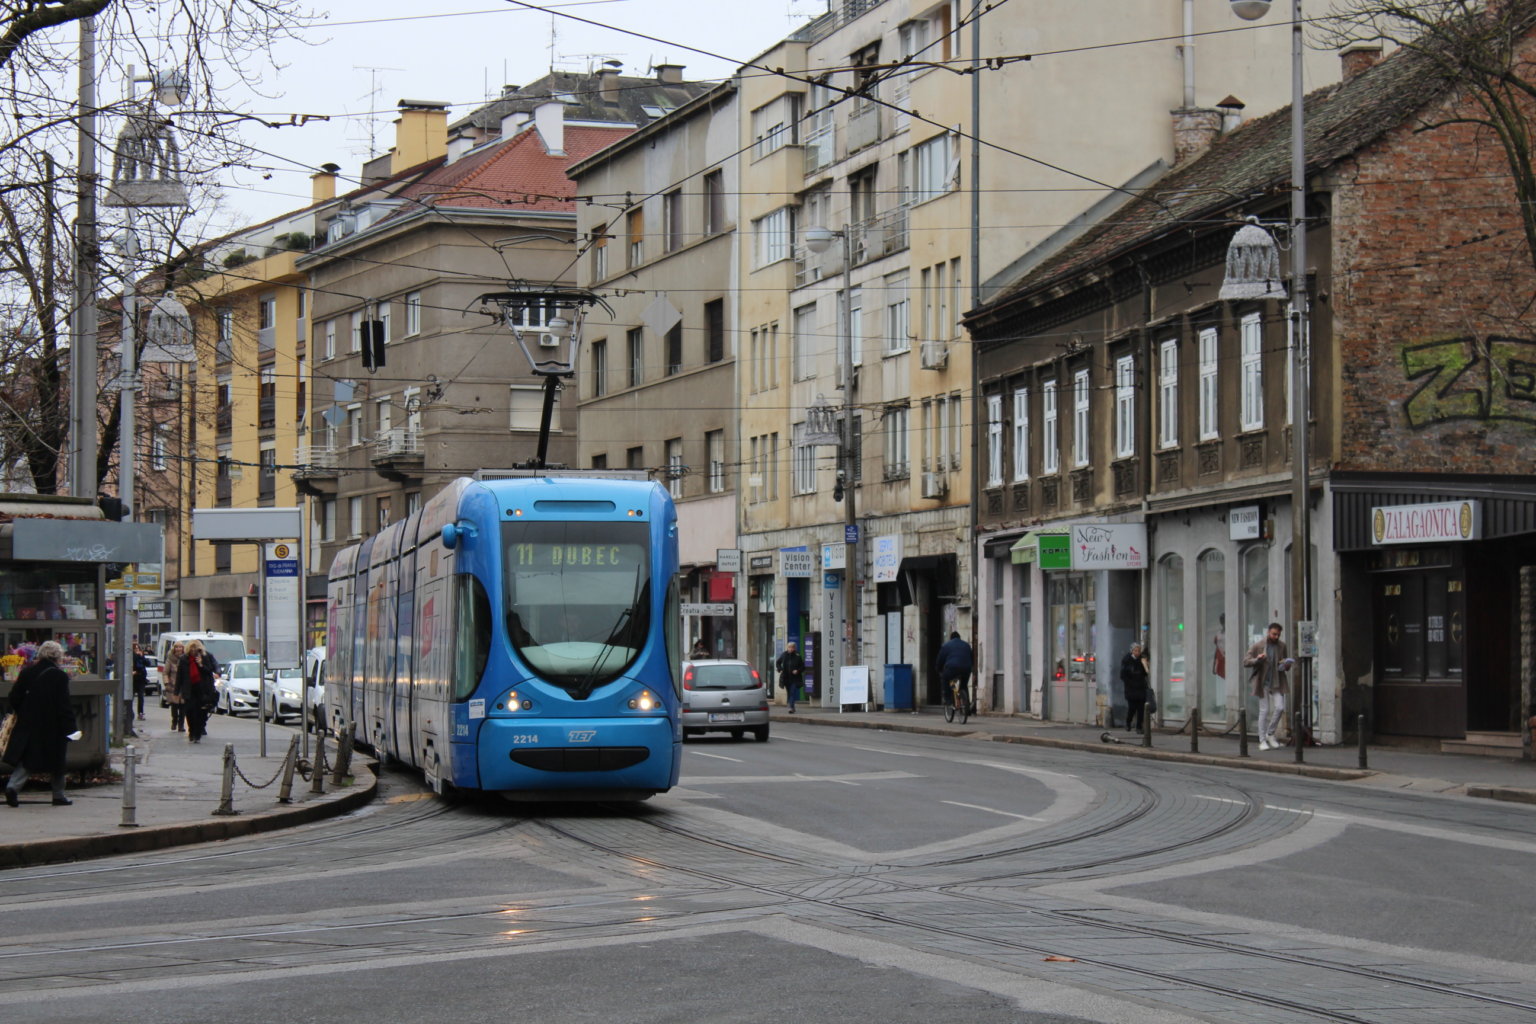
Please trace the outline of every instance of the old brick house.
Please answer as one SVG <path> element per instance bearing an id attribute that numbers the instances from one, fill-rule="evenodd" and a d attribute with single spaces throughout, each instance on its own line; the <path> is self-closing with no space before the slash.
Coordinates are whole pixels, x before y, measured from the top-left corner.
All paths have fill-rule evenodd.
<path id="1" fill-rule="evenodd" d="M 1114 713 L 1117 665 L 1131 639 L 1150 638 L 1164 721 L 1185 719 L 1197 706 L 1208 726 L 1234 724 L 1249 691 L 1241 654 L 1272 618 L 1292 634 L 1290 344 L 1285 300 L 1219 300 L 1228 243 L 1243 214 L 1283 222 L 1288 201 L 1288 110 L 1226 132 L 1089 229 L 1055 239 L 967 320 L 976 341 L 979 428 L 977 533 L 983 672 L 998 706 L 1079 722 Z M 1529 649 L 1529 588 L 1535 562 L 1536 341 L 1526 313 L 1536 288 L 1504 157 L 1493 139 L 1467 123 L 1421 129 L 1455 112 L 1454 97 L 1426 60 L 1406 50 L 1378 62 L 1350 53 L 1345 81 L 1313 93 L 1306 103 L 1311 372 L 1310 506 L 1317 650 L 1307 715 L 1323 742 L 1338 742 L 1363 712 L 1376 732 L 1491 744 L 1520 742 L 1522 651 Z M 1059 551 L 1075 525 L 1143 547 L 1125 570 Z"/>

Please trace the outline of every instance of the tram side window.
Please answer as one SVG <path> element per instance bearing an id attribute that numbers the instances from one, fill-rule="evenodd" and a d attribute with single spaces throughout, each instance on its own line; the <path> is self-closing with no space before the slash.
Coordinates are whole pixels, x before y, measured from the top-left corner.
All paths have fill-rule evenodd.
<path id="1" fill-rule="evenodd" d="M 453 695 L 455 700 L 466 700 L 475 690 L 484 672 L 490 649 L 492 615 L 487 592 L 477 577 L 463 573 L 455 579 L 455 627 L 453 673 Z"/>

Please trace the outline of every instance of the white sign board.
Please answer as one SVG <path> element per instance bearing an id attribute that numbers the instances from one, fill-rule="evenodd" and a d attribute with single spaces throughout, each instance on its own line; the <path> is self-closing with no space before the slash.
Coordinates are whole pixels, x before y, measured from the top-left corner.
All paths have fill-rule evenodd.
<path id="1" fill-rule="evenodd" d="M 836 705 L 856 704 L 864 704 L 870 702 L 870 690 L 869 667 L 865 665 L 843 666 L 839 672 Z"/>
<path id="2" fill-rule="evenodd" d="M 303 605 L 301 588 L 303 580 L 296 545 L 284 543 L 264 545 L 263 569 L 265 624 L 263 633 L 266 646 L 266 669 L 302 668 L 302 636 L 300 627 Z"/>
<path id="3" fill-rule="evenodd" d="M 734 616 L 736 610 L 734 604 L 722 602 L 717 603 L 683 602 L 681 606 L 681 614 L 685 616 Z"/>
<path id="4" fill-rule="evenodd" d="M 896 582 L 898 578 L 902 549 L 902 535 L 886 535 L 872 537 L 873 559 L 873 579 L 875 583 L 885 583 Z"/>
<path id="5" fill-rule="evenodd" d="M 1070 539 L 1073 570 L 1108 570 L 1113 569 L 1138 570 L 1147 568 L 1147 545 L 1145 524 L 1081 524 L 1072 526 Z"/>
<path id="6" fill-rule="evenodd" d="M 1232 507 L 1228 512 L 1229 540 L 1248 540 L 1259 539 L 1261 535 L 1260 505 Z"/>
<path id="7" fill-rule="evenodd" d="M 723 573 L 736 573 L 741 571 L 741 549 L 717 549 L 716 570 Z"/>
<path id="8" fill-rule="evenodd" d="M 205 541 L 253 541 L 298 539 L 302 537 L 302 510 L 297 507 L 274 507 L 253 509 L 193 509 L 193 537 Z"/>
<path id="9" fill-rule="evenodd" d="M 816 575 L 818 571 L 815 554 L 807 550 L 780 549 L 780 566 L 782 575 L 787 578 L 810 578 Z"/>
<path id="10" fill-rule="evenodd" d="M 822 545 L 822 570 L 828 570 L 843 569 L 846 564 L 847 545 L 843 543 Z"/>
<path id="11" fill-rule="evenodd" d="M 1377 545 L 1477 540 L 1480 536 L 1480 502 L 1469 500 L 1396 506 L 1373 507 L 1371 513 L 1372 540 Z"/>

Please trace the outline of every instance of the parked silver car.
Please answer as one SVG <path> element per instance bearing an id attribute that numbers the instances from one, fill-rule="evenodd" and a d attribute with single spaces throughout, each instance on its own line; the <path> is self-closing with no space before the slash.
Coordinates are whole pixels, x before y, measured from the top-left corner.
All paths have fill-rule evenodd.
<path id="1" fill-rule="evenodd" d="M 745 660 L 691 660 L 682 665 L 683 693 L 683 709 L 682 722 L 685 736 L 714 731 L 728 732 L 739 741 L 749 729 L 759 743 L 768 741 L 770 730 L 766 685 L 754 667 Z"/>

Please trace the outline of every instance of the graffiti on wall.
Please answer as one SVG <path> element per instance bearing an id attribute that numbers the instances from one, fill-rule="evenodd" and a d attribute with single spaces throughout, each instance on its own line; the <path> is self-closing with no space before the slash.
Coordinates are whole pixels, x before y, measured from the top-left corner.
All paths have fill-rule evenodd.
<path id="1" fill-rule="evenodd" d="M 1502 337 L 1479 338 L 1465 337 L 1406 347 L 1402 353 L 1407 380 L 1421 382 L 1403 406 L 1409 426 L 1414 429 L 1456 420 L 1513 421 L 1536 425 L 1536 340 Z"/>

